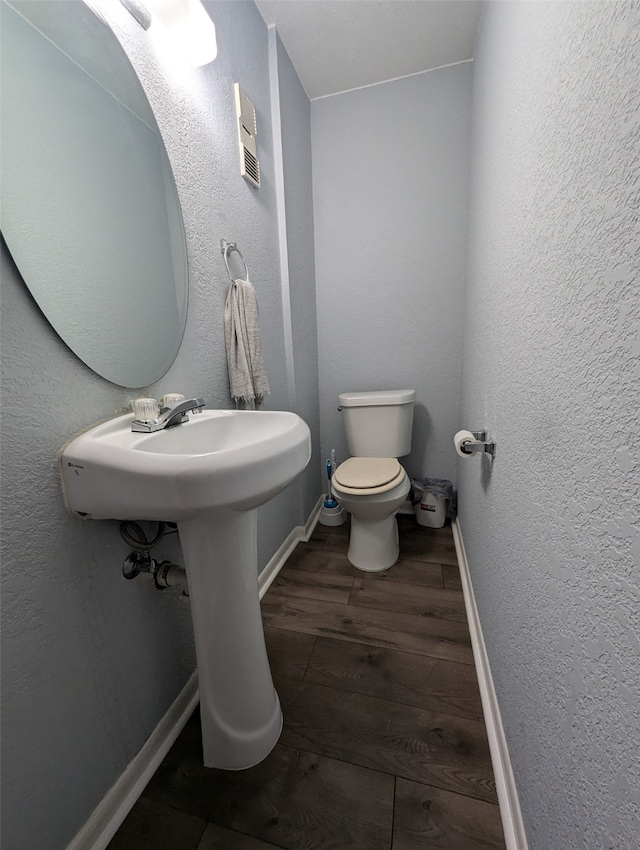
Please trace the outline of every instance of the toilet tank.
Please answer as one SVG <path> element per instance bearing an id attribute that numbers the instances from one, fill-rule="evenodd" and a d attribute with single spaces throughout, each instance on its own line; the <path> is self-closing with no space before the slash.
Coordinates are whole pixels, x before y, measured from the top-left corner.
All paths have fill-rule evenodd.
<path id="1" fill-rule="evenodd" d="M 350 454 L 357 457 L 399 457 L 409 454 L 411 447 L 413 412 L 416 394 L 415 390 L 395 390 L 391 391 L 344 393 L 339 395 L 339 403 L 343 415 L 348 447 Z"/>

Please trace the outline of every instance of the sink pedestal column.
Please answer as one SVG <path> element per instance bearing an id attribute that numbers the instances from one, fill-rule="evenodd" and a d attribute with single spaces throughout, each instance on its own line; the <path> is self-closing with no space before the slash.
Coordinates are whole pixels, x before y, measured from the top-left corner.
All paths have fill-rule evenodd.
<path id="1" fill-rule="evenodd" d="M 188 581 L 198 669 L 204 762 L 205 767 L 228 769 L 245 769 L 261 761 L 277 743 L 282 727 L 282 714 L 278 697 L 273 684 L 265 644 L 261 618 L 257 570 L 257 510 L 243 512 L 217 509 L 178 524 Z"/>

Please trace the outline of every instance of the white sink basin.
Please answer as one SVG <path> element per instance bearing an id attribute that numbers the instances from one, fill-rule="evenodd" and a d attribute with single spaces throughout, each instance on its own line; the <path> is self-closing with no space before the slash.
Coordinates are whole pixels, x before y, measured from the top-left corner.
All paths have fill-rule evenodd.
<path id="1" fill-rule="evenodd" d="M 68 443 L 62 454 L 62 475 L 68 509 L 91 519 L 169 520 L 177 522 L 187 576 L 198 666 L 204 764 L 208 767 L 243 770 L 262 760 L 277 742 L 282 726 L 282 714 L 270 671 L 262 628 L 258 589 L 256 508 L 283 489 L 308 463 L 311 451 L 310 429 L 298 416 L 286 411 L 225 411 L 191 413 L 189 421 L 155 433 L 131 432 L 132 413 L 96 426 Z"/>
<path id="2" fill-rule="evenodd" d="M 211 410 L 191 415 L 188 422 L 150 434 L 131 431 L 132 413 L 95 426 L 72 441 L 63 450 L 62 469 L 66 500 L 69 510 L 98 519 L 139 519 L 179 521 L 192 518 L 203 511 L 224 507 L 247 510 L 265 502 L 281 490 L 303 470 L 310 457 L 310 434 L 307 424 L 294 413 L 283 411 L 248 411 Z"/>

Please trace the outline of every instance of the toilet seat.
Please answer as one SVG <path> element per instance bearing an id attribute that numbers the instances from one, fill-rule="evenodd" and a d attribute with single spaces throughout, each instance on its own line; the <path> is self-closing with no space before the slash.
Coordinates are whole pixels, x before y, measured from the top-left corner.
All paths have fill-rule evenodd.
<path id="1" fill-rule="evenodd" d="M 340 464 L 333 475 L 332 483 L 346 494 L 355 495 L 372 495 L 386 492 L 393 489 L 401 483 L 406 475 L 405 471 L 396 458 L 362 457 L 352 457 Z"/>

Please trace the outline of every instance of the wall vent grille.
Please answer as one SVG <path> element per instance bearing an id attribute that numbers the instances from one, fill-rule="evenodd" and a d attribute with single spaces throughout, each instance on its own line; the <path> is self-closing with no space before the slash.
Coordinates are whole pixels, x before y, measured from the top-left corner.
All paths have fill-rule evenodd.
<path id="1" fill-rule="evenodd" d="M 244 162 L 245 172 L 243 175 L 251 178 L 252 182 L 259 187 L 260 183 L 260 170 L 258 160 L 244 147 Z"/>
<path id="2" fill-rule="evenodd" d="M 255 187 L 260 188 L 260 166 L 257 158 L 256 145 L 257 126 L 256 121 L 256 112 L 253 104 L 236 82 L 234 86 L 235 105 L 238 124 L 240 163 L 241 175 Z"/>

